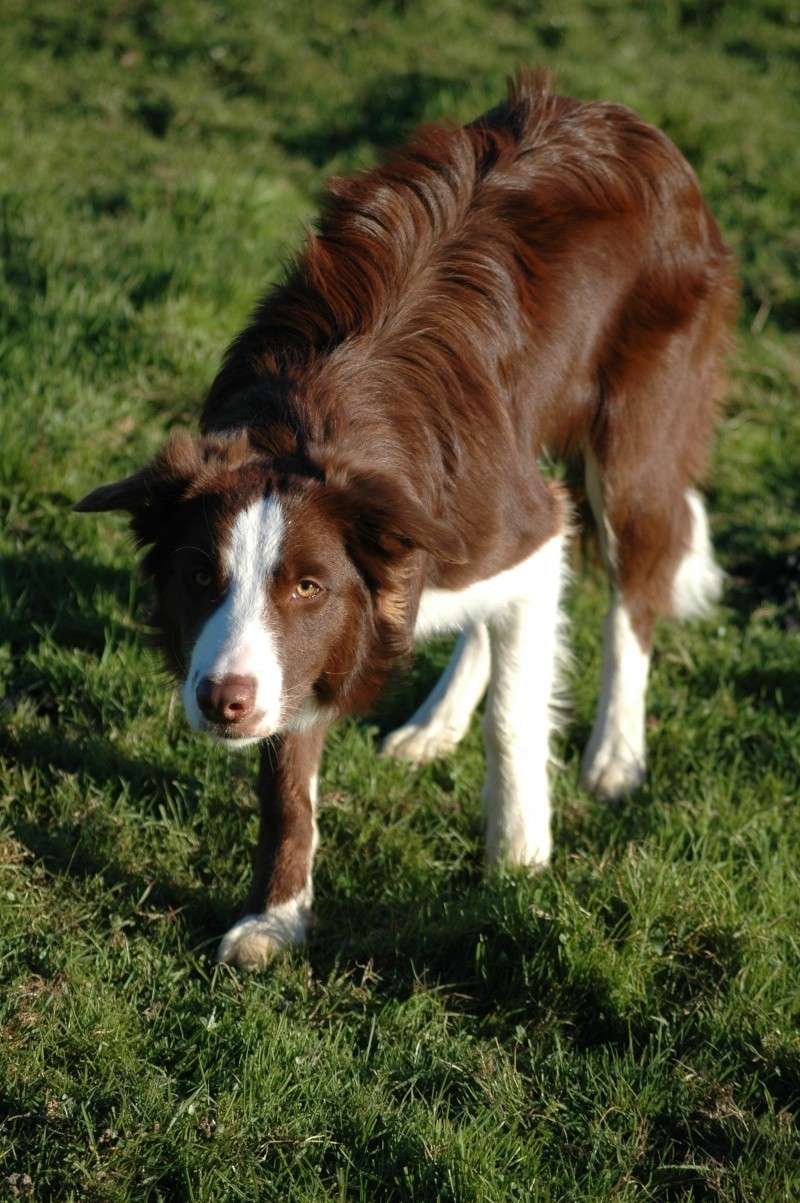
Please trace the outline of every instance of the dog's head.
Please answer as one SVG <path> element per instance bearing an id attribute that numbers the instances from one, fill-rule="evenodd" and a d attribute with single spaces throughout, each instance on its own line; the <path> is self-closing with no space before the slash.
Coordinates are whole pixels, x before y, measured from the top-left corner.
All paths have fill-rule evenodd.
<path id="1" fill-rule="evenodd" d="M 127 478 L 95 489 L 74 506 L 77 511 L 127 510 L 139 546 L 147 549 L 142 567 L 156 589 L 154 625 L 169 668 L 181 682 L 184 706 L 191 725 L 237 747 L 337 712 L 359 708 L 370 701 L 392 661 L 410 647 L 420 578 L 419 557 L 426 554 L 448 561 L 463 559 L 459 542 L 394 479 L 352 464 L 268 455 L 246 433 L 197 439 L 175 433 L 153 462 Z"/>

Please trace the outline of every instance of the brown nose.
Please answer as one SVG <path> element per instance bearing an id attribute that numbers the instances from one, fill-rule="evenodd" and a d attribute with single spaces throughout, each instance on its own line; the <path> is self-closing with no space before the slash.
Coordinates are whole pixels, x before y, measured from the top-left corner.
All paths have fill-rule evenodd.
<path id="1" fill-rule="evenodd" d="M 208 677 L 204 677 L 197 686 L 196 696 L 199 707 L 206 718 L 217 723 L 238 723 L 249 717 L 253 711 L 256 692 L 256 681 L 252 676 L 228 675 L 217 682 Z"/>

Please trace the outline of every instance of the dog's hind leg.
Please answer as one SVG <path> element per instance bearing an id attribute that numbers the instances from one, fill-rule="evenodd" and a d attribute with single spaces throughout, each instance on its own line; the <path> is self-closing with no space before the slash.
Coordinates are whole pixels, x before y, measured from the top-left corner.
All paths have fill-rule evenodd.
<path id="1" fill-rule="evenodd" d="M 597 716 L 583 759 L 582 783 L 599 797 L 611 800 L 627 795 L 639 786 L 645 775 L 646 694 L 654 623 L 661 614 L 687 618 L 705 613 L 720 595 L 722 575 L 713 558 L 704 506 L 699 494 L 676 480 L 669 496 L 660 504 L 639 502 L 638 507 L 607 505 L 597 467 L 591 457 L 587 460 L 587 491 L 601 537 L 601 544 L 612 584 L 612 598 L 604 626 L 601 687 Z"/>
<path id="2" fill-rule="evenodd" d="M 632 792 L 645 773 L 645 697 L 655 622 L 662 617 L 688 617 L 706 610 L 719 595 L 722 575 L 713 561 L 704 504 L 692 485 L 703 478 L 724 375 L 721 362 L 734 293 L 728 256 L 712 224 L 703 217 L 704 244 L 681 244 L 683 253 L 641 265 L 639 282 L 618 318 L 619 340 L 598 366 L 599 403 L 585 449 L 587 492 L 599 533 L 613 593 L 605 624 L 600 706 L 583 762 L 583 782 L 598 795 L 609 800 Z"/>
<path id="3" fill-rule="evenodd" d="M 388 735 L 383 742 L 382 750 L 385 754 L 417 763 L 424 763 L 453 750 L 467 731 L 473 712 L 481 700 L 489 681 L 490 659 L 489 633 L 485 624 L 478 622 L 468 627 L 459 637 L 448 665 L 431 693 L 405 725 Z"/>

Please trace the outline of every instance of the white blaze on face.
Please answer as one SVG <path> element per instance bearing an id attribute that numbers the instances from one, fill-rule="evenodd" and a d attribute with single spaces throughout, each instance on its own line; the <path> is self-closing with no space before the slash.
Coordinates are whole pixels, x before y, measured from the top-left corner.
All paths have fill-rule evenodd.
<path id="1" fill-rule="evenodd" d="M 192 726 L 201 730 L 205 724 L 197 702 L 196 691 L 199 682 L 206 676 L 218 682 L 228 675 L 251 676 L 256 681 L 255 715 L 259 716 L 257 734 L 241 743 L 273 733 L 280 727 L 282 712 L 282 672 L 275 635 L 267 620 L 267 588 L 279 562 L 285 524 L 279 498 L 273 496 L 257 500 L 237 514 L 232 527 L 229 542 L 221 551 L 228 584 L 226 596 L 201 629 L 192 654 L 189 670 L 182 691 L 185 710 Z"/>

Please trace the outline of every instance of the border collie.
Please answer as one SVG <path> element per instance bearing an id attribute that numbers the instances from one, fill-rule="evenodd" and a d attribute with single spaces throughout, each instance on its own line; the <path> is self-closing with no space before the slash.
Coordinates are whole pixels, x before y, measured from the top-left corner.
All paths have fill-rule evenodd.
<path id="1" fill-rule="evenodd" d="M 604 799 L 634 791 L 645 771 L 645 698 L 654 624 L 658 616 L 702 614 L 720 591 L 704 505 L 694 486 L 704 472 L 736 294 L 732 262 L 689 166 L 666 136 L 624 107 L 555 96 L 541 76 L 523 73 L 510 86 L 507 99 L 467 127 L 428 125 L 384 164 L 352 178 L 331 180 L 319 225 L 283 282 L 269 292 L 229 350 L 205 402 L 198 437 L 175 432 L 154 461 L 124 480 L 97 488 L 74 507 L 82 511 L 127 510 L 157 599 L 154 624 L 192 726 L 235 748 L 260 743 L 261 826 L 252 885 L 242 919 L 223 937 L 218 958 L 243 967 L 262 967 L 280 947 L 303 940 L 311 914 L 318 769 L 327 727 L 337 715 L 362 710 L 415 641 L 443 632 L 461 632 L 449 665 L 427 702 L 383 744 L 387 753 L 419 763 L 455 748 L 486 689 L 486 852 L 489 862 L 543 866 L 551 852 L 548 762 L 569 510 L 567 490 L 542 474 L 543 456 L 579 464 L 611 584 L 598 712 L 582 765 L 585 785 Z"/>

